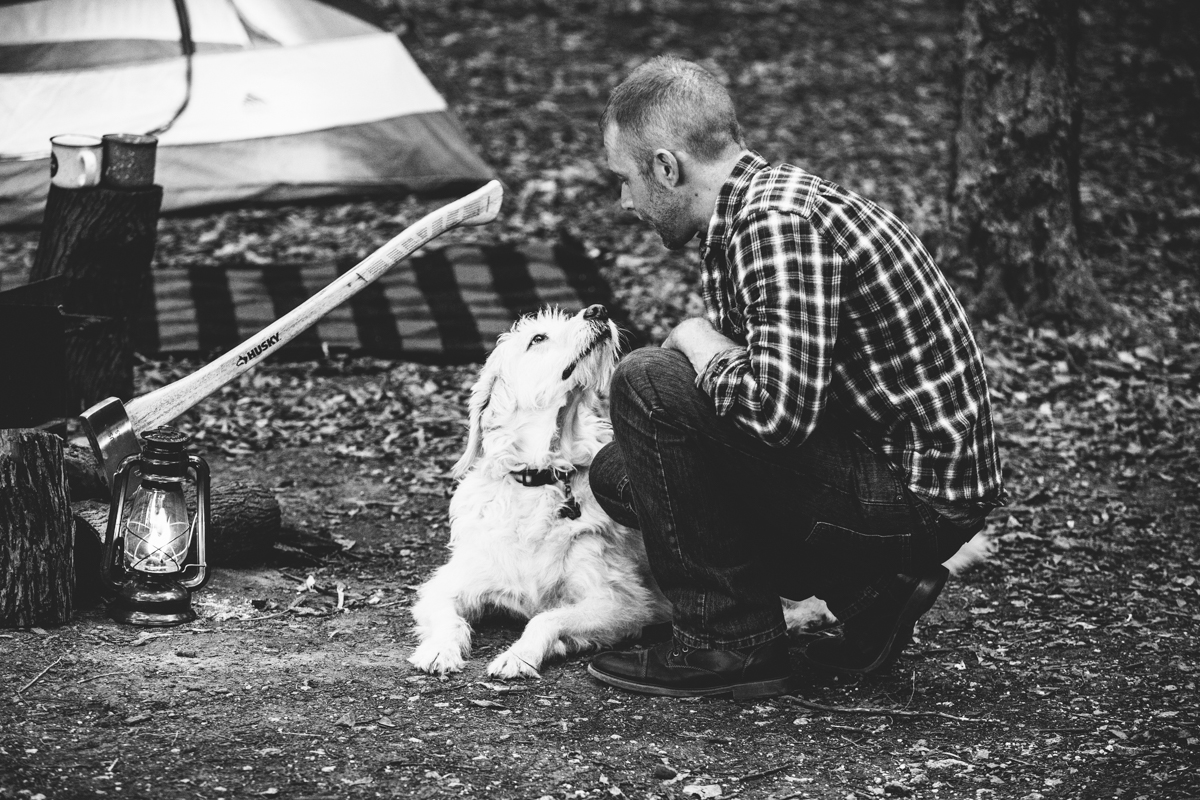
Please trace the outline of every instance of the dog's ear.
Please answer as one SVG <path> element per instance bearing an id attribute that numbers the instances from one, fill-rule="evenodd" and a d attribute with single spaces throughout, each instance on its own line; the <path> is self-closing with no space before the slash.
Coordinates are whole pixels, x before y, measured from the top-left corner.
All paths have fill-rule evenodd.
<path id="1" fill-rule="evenodd" d="M 452 473 L 455 478 L 461 478 L 471 468 L 482 452 L 483 426 L 483 416 L 489 405 L 494 387 L 498 379 L 499 371 L 493 364 L 487 362 L 472 389 L 469 404 L 469 429 L 468 440 L 464 453 L 452 468 Z"/>

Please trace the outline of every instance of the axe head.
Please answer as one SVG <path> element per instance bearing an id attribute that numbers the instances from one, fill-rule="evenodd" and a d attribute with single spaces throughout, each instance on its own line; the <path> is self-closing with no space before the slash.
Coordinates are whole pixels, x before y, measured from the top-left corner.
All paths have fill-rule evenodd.
<path id="1" fill-rule="evenodd" d="M 140 444 L 123 404 L 117 397 L 110 397 L 90 407 L 81 414 L 82 426 L 108 486 L 111 492 L 113 477 L 121 463 L 128 456 L 140 453 Z"/>

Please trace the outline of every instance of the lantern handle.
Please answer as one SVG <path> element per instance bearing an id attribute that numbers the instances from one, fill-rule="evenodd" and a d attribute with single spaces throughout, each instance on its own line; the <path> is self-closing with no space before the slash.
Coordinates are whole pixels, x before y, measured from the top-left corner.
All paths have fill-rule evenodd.
<path id="1" fill-rule="evenodd" d="M 210 483 L 210 472 L 207 463 L 197 455 L 188 455 L 188 463 L 195 472 L 196 506 L 195 518 L 193 522 L 194 532 L 192 539 L 196 557 L 194 564 L 189 564 L 181 573 L 179 581 L 182 585 L 190 590 L 197 590 L 206 585 L 210 577 L 206 562 L 207 528 L 211 512 L 209 487 Z"/>
<path id="2" fill-rule="evenodd" d="M 116 590 L 118 580 L 114 574 L 114 570 L 120 573 L 120 581 L 126 577 L 123 566 L 118 567 L 115 558 L 117 554 L 116 542 L 118 538 L 117 531 L 118 524 L 123 515 L 127 497 L 126 489 L 129 475 L 136 463 L 141 461 L 141 452 L 127 455 L 119 464 L 112 480 L 112 501 L 106 528 L 101 571 L 102 585 L 107 589 Z"/>

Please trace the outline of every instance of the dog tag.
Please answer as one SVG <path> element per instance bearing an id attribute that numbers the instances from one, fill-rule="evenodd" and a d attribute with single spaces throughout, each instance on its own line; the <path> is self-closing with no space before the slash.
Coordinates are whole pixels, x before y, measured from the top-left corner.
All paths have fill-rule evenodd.
<path id="1" fill-rule="evenodd" d="M 559 517 L 569 519 L 578 519 L 581 515 L 581 509 L 574 497 L 568 497 L 565 503 L 559 509 Z"/>

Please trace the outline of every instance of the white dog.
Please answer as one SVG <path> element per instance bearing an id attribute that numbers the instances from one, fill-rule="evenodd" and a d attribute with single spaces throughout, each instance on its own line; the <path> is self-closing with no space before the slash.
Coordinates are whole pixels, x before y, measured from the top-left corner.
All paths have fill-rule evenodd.
<path id="1" fill-rule="evenodd" d="M 645 625 L 670 620 L 670 606 L 650 576 L 641 535 L 614 522 L 598 505 L 589 487 L 588 469 L 597 451 L 612 438 L 605 395 L 617 359 L 619 331 L 602 306 L 593 306 L 573 316 L 552 309 L 521 319 L 499 339 L 471 393 L 467 450 L 453 469 L 460 482 L 450 503 L 450 559 L 422 586 L 412 610 L 420 643 L 408 660 L 420 670 L 438 674 L 461 670 L 470 648 L 471 622 L 490 608 L 529 618 L 520 639 L 488 665 L 488 675 L 506 678 L 535 675 L 547 657 L 610 644 L 639 634 Z"/>
<path id="2" fill-rule="evenodd" d="M 412 610 L 420 643 L 408 660 L 420 670 L 437 674 L 460 671 L 470 650 L 471 622 L 488 609 L 507 611 L 529 620 L 519 640 L 490 663 L 487 673 L 499 677 L 535 676 L 547 657 L 608 645 L 640 633 L 643 626 L 670 620 L 670 606 L 650 575 L 641 534 L 617 524 L 600 507 L 589 488 L 588 469 L 597 451 L 612 438 L 605 395 L 618 355 L 618 332 L 602 306 L 593 306 L 571 317 L 555 309 L 522 318 L 499 339 L 471 392 L 467 450 L 453 469 L 460 483 L 450 503 L 451 557 L 421 588 Z M 783 600 L 785 620 L 790 630 L 815 630 L 837 624 L 822 600 L 811 598 L 801 601 Z M 989 556 L 993 544 L 980 533 L 946 563 L 954 575 Z"/>

